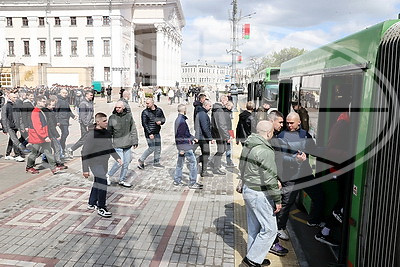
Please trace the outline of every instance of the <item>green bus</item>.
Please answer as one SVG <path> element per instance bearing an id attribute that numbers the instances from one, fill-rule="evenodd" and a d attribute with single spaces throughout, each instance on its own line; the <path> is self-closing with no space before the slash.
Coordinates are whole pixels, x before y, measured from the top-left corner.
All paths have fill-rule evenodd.
<path id="1" fill-rule="evenodd" d="M 248 92 L 247 101 L 254 101 L 256 105 L 260 105 L 263 103 L 268 103 L 273 108 L 277 108 L 278 104 L 277 100 L 278 98 L 278 79 L 280 68 L 278 67 L 270 67 L 262 70 L 254 75 L 253 82 L 249 83 L 247 88 Z"/>
<path id="2" fill-rule="evenodd" d="M 400 155 L 399 151 L 400 133 L 399 127 L 400 117 L 399 95 L 400 85 L 400 20 L 388 20 L 290 60 L 281 65 L 279 77 L 279 109 L 285 116 L 292 110 L 293 104 L 300 105 L 308 111 L 311 133 L 319 149 L 311 160 L 316 179 L 298 188 L 322 182 L 326 198 L 325 209 L 329 216 L 336 201 L 343 201 L 343 221 L 339 226 L 338 237 L 341 242 L 336 254 L 339 266 L 400 266 Z M 343 138 L 332 145 L 332 134 L 341 118 L 347 122 L 346 131 L 341 130 Z M 309 209 L 310 198 L 305 194 L 301 194 L 303 198 L 303 204 Z M 333 157 L 336 148 L 341 156 Z M 337 177 L 345 177 L 340 185 Z"/>

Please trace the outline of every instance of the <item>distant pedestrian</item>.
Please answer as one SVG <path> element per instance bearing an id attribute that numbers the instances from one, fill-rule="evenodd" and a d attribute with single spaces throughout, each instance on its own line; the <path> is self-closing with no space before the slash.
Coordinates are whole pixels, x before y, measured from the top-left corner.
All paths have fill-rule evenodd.
<path id="1" fill-rule="evenodd" d="M 108 169 L 108 162 L 110 155 L 122 166 L 122 161 L 116 152 L 112 145 L 111 139 L 111 135 L 107 130 L 107 125 L 108 123 L 106 114 L 102 113 L 97 113 L 95 116 L 95 128 L 88 133 L 87 141 L 84 145 L 82 151 L 82 156 L 83 176 L 88 179 L 89 175 L 89 169 L 91 170 L 94 176 L 94 181 L 91 190 L 87 209 L 96 210 L 99 215 L 103 217 L 111 217 L 112 213 L 106 208 L 107 182 L 106 176 Z"/>
<path id="2" fill-rule="evenodd" d="M 189 161 L 189 175 L 190 179 L 189 184 L 189 188 L 194 189 L 202 189 L 204 185 L 197 183 L 197 165 L 196 158 L 193 151 L 193 143 L 198 141 L 190 132 L 188 125 L 186 122 L 187 119 L 186 114 L 186 106 L 183 104 L 178 104 L 178 116 L 175 122 L 175 141 L 178 151 L 178 157 L 175 172 L 173 185 L 178 186 L 185 186 L 186 184 L 182 182 L 182 171 L 183 165 L 185 158 Z"/>
<path id="3" fill-rule="evenodd" d="M 139 162 L 138 169 L 144 169 L 144 163 L 147 157 L 153 153 L 154 153 L 154 162 L 153 166 L 156 167 L 163 168 L 164 166 L 160 164 L 161 148 L 161 137 L 160 133 L 161 127 L 165 122 L 165 117 L 162 109 L 156 106 L 152 98 L 146 98 L 146 109 L 142 110 L 141 119 L 142 125 L 144 129 L 144 133 L 148 144 L 148 148 L 144 152 L 137 162 Z"/>
<path id="4" fill-rule="evenodd" d="M 110 85 L 108 85 L 107 89 L 106 87 L 107 99 L 107 103 L 111 103 L 112 101 L 111 97 L 112 95 L 112 89 Z"/>
<path id="5" fill-rule="evenodd" d="M 239 114 L 239 118 L 238 123 L 236 129 L 236 143 L 239 144 L 239 142 L 243 144 L 247 137 L 251 135 L 251 133 L 255 132 L 256 122 L 255 114 L 253 113 L 254 109 L 254 103 L 250 101 L 246 103 L 246 110 L 245 110 Z"/>
<path id="6" fill-rule="evenodd" d="M 168 94 L 169 104 L 172 105 L 172 103 L 175 103 L 175 99 L 174 101 L 175 95 L 174 91 L 171 87 L 171 89 L 169 89 Z"/>

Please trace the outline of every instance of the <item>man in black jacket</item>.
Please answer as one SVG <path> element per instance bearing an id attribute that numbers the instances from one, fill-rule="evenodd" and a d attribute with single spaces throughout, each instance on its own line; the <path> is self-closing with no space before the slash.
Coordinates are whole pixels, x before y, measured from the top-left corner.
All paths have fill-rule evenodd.
<path id="1" fill-rule="evenodd" d="M 66 151 L 65 149 L 66 147 L 66 140 L 69 134 L 69 119 L 72 118 L 76 119 L 77 117 L 71 112 L 68 96 L 68 91 L 65 89 L 61 89 L 59 95 L 58 94 L 58 99 L 55 111 L 56 111 L 56 117 L 58 121 L 61 132 L 60 144 L 61 144 L 63 155 Z"/>
<path id="2" fill-rule="evenodd" d="M 212 174 L 207 172 L 207 168 L 210 152 L 209 142 L 211 141 L 213 144 L 211 129 L 211 124 L 210 119 L 207 113 L 211 108 L 211 101 L 205 100 L 196 117 L 195 124 L 195 137 L 198 141 L 198 143 L 201 149 L 201 155 L 199 160 L 202 164 L 202 168 L 200 173 L 201 177 L 208 177 L 213 176 Z"/>
<path id="3" fill-rule="evenodd" d="M 248 136 L 255 132 L 256 120 L 253 112 L 254 110 L 254 103 L 250 101 L 246 103 L 246 110 L 245 110 L 239 114 L 239 120 L 236 129 L 236 143 L 239 144 L 239 142 L 243 145 Z"/>
<path id="4" fill-rule="evenodd" d="M 220 103 L 216 103 L 213 105 L 211 119 L 211 126 L 212 136 L 215 141 L 216 139 L 217 147 L 217 151 L 213 158 L 213 174 L 223 175 L 226 173 L 221 170 L 221 161 L 222 155 L 226 152 L 227 148 L 227 142 L 230 142 L 231 138 L 229 131 L 229 127 L 228 123 L 230 120 L 230 115 L 223 109 L 228 101 L 228 96 L 224 95 L 220 97 Z"/>
<path id="5" fill-rule="evenodd" d="M 18 130 L 17 125 L 17 119 L 14 113 L 14 105 L 17 99 L 17 95 L 11 92 L 8 96 L 8 100 L 2 110 L 2 119 L 3 133 L 9 135 L 9 139 L 6 151 L 5 160 L 15 160 L 19 162 L 23 162 L 25 160 L 22 156 L 21 148 L 23 147 L 18 138 L 17 135 Z M 12 150 L 14 150 L 15 158 L 10 155 Z"/>
<path id="6" fill-rule="evenodd" d="M 138 161 L 139 162 L 138 169 L 144 169 L 144 163 L 147 157 L 154 152 L 154 162 L 153 166 L 156 167 L 163 168 L 164 166 L 160 164 L 161 146 L 161 138 L 160 133 L 161 127 L 165 122 L 165 117 L 162 109 L 156 106 L 152 98 L 147 98 L 145 104 L 146 102 L 146 109 L 143 110 L 141 116 L 142 125 L 144 129 L 145 136 L 147 140 L 148 145 L 148 149 L 142 154 Z"/>
<path id="7" fill-rule="evenodd" d="M 112 146 L 111 135 L 107 130 L 108 121 L 107 116 L 103 113 L 97 113 L 95 117 L 96 124 L 94 129 L 89 132 L 87 136 L 87 141 L 84 145 L 82 151 L 82 156 L 83 176 L 88 179 L 89 175 L 89 167 L 94 176 L 94 182 L 91 191 L 88 204 L 88 209 L 93 210 L 97 209 L 98 214 L 103 217 L 111 217 L 112 213 L 107 210 L 106 206 L 107 184 L 106 176 L 108 168 L 108 162 L 110 155 L 122 165 L 122 161 Z"/>

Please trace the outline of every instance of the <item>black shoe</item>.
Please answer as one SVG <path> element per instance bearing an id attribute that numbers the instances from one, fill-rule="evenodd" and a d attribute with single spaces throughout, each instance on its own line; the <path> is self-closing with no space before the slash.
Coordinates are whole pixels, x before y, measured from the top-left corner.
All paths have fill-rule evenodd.
<path id="1" fill-rule="evenodd" d="M 339 245 L 336 241 L 335 242 L 331 236 L 327 235 L 326 236 L 321 233 L 323 232 L 320 232 L 315 235 L 315 239 L 320 242 L 327 244 L 331 246 L 337 246 Z"/>
<path id="2" fill-rule="evenodd" d="M 341 211 L 339 210 L 334 210 L 333 209 L 332 214 L 338 222 L 342 224 L 343 220 L 343 215 Z"/>
<path id="3" fill-rule="evenodd" d="M 201 175 L 199 176 L 204 177 L 213 177 L 213 174 L 210 173 L 206 171 L 199 174 Z"/>
<path id="4" fill-rule="evenodd" d="M 136 166 L 140 169 L 144 169 L 145 167 L 144 162 L 143 162 L 139 160 L 138 161 L 138 166 Z"/>
<path id="5" fill-rule="evenodd" d="M 279 242 L 273 245 L 269 251 L 269 252 L 278 256 L 284 256 L 289 252 L 288 249 L 284 248 Z"/>
<path id="6" fill-rule="evenodd" d="M 213 172 L 215 174 L 222 175 L 224 175 L 227 174 L 220 169 L 214 169 Z"/>
<path id="7" fill-rule="evenodd" d="M 174 181 L 173 184 L 175 186 L 185 186 L 188 185 L 182 182 L 183 181 L 178 182 Z"/>
<path id="8" fill-rule="evenodd" d="M 271 264 L 270 260 L 266 259 L 265 258 L 261 264 L 261 266 L 269 266 Z"/>
<path id="9" fill-rule="evenodd" d="M 249 267 L 260 267 L 263 265 L 254 262 L 250 260 L 246 257 L 242 260 L 242 262 L 243 264 Z"/>

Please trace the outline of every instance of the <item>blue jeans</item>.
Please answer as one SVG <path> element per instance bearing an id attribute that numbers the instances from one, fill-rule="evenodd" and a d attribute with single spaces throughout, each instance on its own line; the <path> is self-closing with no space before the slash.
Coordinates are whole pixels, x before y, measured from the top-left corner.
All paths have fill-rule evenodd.
<path id="1" fill-rule="evenodd" d="M 161 138 L 160 134 L 154 134 L 154 139 L 146 138 L 148 145 L 148 149 L 144 151 L 144 152 L 140 158 L 139 160 L 142 162 L 144 162 L 148 156 L 152 154 L 154 151 L 154 162 L 155 164 L 159 163 L 160 159 L 161 151 Z"/>
<path id="2" fill-rule="evenodd" d="M 176 168 L 174 177 L 174 181 L 179 183 L 182 179 L 182 171 L 183 165 L 185 158 L 187 159 L 189 163 L 190 177 L 190 185 L 195 184 L 197 180 L 197 163 L 195 155 L 193 151 L 194 150 L 187 150 L 186 152 L 185 150 L 183 155 L 178 152 L 178 156 Z"/>
<path id="3" fill-rule="evenodd" d="M 272 246 L 277 235 L 277 222 L 274 213 L 275 206 L 273 201 L 267 196 L 267 192 L 253 190 L 244 185 L 243 188 L 243 196 L 245 203 L 247 216 L 248 232 L 247 258 L 257 263 L 261 264 Z"/>
<path id="4" fill-rule="evenodd" d="M 132 159 L 132 157 L 131 148 L 115 148 L 115 150 L 120 157 L 123 162 L 122 168 L 120 174 L 119 181 L 121 182 L 126 180 L 127 170 L 128 172 L 128 167 Z M 111 169 L 108 173 L 109 176 L 113 176 L 118 170 L 121 166 L 119 165 L 117 161 L 115 161 Z"/>

